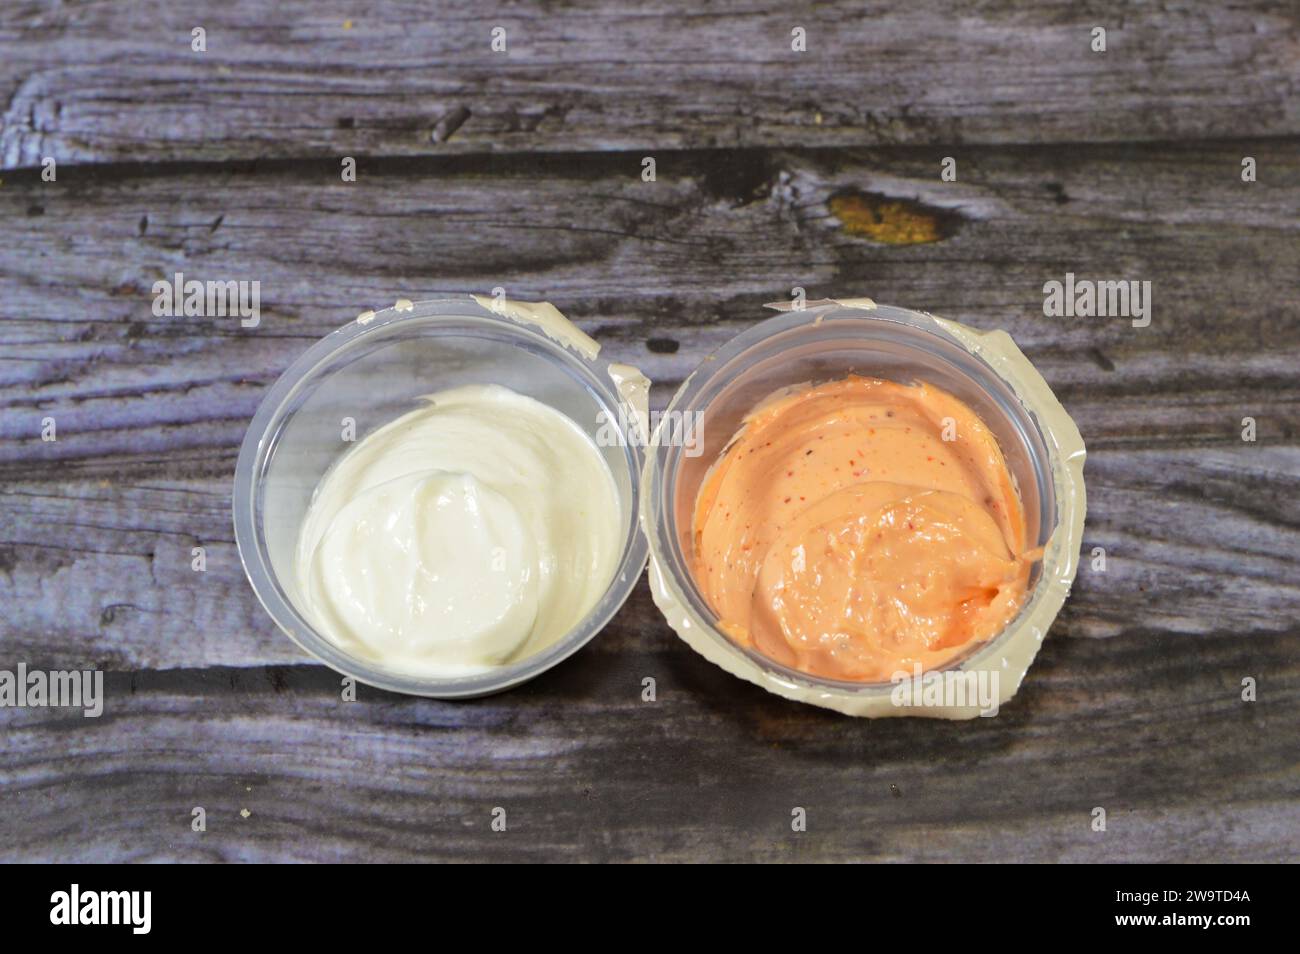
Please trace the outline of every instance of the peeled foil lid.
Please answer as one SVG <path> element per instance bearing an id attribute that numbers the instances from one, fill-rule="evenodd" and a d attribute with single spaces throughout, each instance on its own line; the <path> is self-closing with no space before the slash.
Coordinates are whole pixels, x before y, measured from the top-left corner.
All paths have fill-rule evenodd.
<path id="1" fill-rule="evenodd" d="M 1037 421 L 1049 453 L 1051 474 L 1057 502 L 1057 526 L 1043 551 L 1042 574 L 1026 605 L 1004 631 L 974 651 L 955 667 L 901 680 L 891 685 L 835 686 L 791 678 L 764 668 L 690 609 L 667 577 L 652 550 L 649 561 L 649 578 L 653 599 L 676 634 L 702 656 L 729 673 L 783 697 L 855 716 L 872 718 L 912 716 L 957 720 L 993 715 L 1016 694 L 1051 625 L 1066 599 L 1077 571 L 1086 509 L 1086 493 L 1083 474 L 1086 450 L 1077 427 L 1040 374 L 1004 330 L 982 332 L 959 323 L 926 314 L 935 326 L 982 360 L 1008 384 Z M 810 302 L 808 308 L 830 303 L 871 312 L 876 305 L 868 299 Z"/>

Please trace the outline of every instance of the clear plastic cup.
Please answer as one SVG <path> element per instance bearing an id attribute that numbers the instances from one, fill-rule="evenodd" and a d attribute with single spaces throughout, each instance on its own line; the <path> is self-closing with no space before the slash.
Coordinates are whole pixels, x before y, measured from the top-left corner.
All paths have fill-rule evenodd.
<path id="1" fill-rule="evenodd" d="M 1079 433 L 1037 373 L 1004 332 L 981 334 L 927 314 L 868 302 L 856 306 L 824 301 L 774 317 L 744 331 L 706 359 L 678 390 L 651 441 L 644 472 L 642 522 L 649 540 L 652 596 L 680 637 L 707 658 L 733 674 L 787 697 L 857 715 L 928 715 L 962 719 L 979 713 L 971 707 L 900 711 L 892 699 L 897 683 L 848 682 L 812 676 L 785 666 L 726 637 L 691 573 L 692 517 L 701 483 L 751 410 L 774 392 L 789 386 L 838 380 L 850 374 L 902 382 L 927 381 L 962 399 L 991 428 L 1001 446 L 1024 505 L 1028 539 L 1044 548 L 1044 556 L 1031 567 L 1030 594 L 1020 612 L 997 637 L 975 646 L 943 668 L 998 671 L 1004 700 L 1014 693 L 1074 578 L 1085 503 L 1082 470 L 1084 451 Z M 679 443 L 663 439 L 674 420 L 696 419 L 702 452 L 692 458 Z"/>
<path id="2" fill-rule="evenodd" d="M 344 674 L 386 690 L 442 698 L 474 697 L 508 689 L 553 667 L 590 641 L 621 607 L 639 578 L 646 559 L 646 542 L 637 525 L 643 452 L 639 440 L 597 441 L 598 432 L 638 418 L 619 393 L 608 362 L 566 346 L 537 327 L 487 309 L 469 295 L 412 303 L 361 317 L 313 344 L 273 385 L 255 414 L 242 445 L 236 469 L 233 504 L 236 541 L 250 584 L 270 616 L 302 649 Z M 485 673 L 451 679 L 416 677 L 351 655 L 315 629 L 302 612 L 293 568 L 300 524 L 323 475 L 352 444 L 342 440 L 347 418 L 355 422 L 355 441 L 418 406 L 423 395 L 463 385 L 496 383 L 540 401 L 566 415 L 594 439 L 613 475 L 619 494 L 623 536 L 622 557 L 604 595 L 581 622 L 560 640 L 530 657 Z"/>

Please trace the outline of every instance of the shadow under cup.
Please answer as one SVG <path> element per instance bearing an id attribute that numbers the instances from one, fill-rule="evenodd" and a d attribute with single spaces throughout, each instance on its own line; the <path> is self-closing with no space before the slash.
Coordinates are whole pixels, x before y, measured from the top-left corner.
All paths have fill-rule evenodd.
<path id="1" fill-rule="evenodd" d="M 557 664 L 591 639 L 622 605 L 641 573 L 647 548 L 637 525 L 642 450 L 635 441 L 610 442 L 608 423 L 628 420 L 605 360 L 585 358 L 535 328 L 495 314 L 467 297 L 417 303 L 401 313 L 392 308 L 363 323 L 353 322 L 322 339 L 293 364 L 273 386 L 256 413 L 243 444 L 236 471 L 234 506 L 236 539 L 251 585 L 273 619 L 301 648 L 340 671 L 369 684 L 405 693 L 450 698 L 482 695 L 510 688 Z M 530 657 L 482 674 L 450 679 L 411 676 L 349 653 L 315 630 L 302 611 L 295 575 L 295 553 L 301 524 L 322 477 L 341 456 L 369 433 L 421 405 L 423 395 L 470 384 L 498 384 L 535 399 L 566 415 L 593 439 L 613 475 L 619 498 L 623 545 L 620 561 L 602 599 L 568 635 Z"/>
<path id="2" fill-rule="evenodd" d="M 664 419 L 696 421 L 699 456 L 688 456 L 680 442 L 663 442 L 652 448 L 645 481 L 653 557 L 688 612 L 733 653 L 743 654 L 764 670 L 791 683 L 859 690 L 891 684 L 840 681 L 814 676 L 786 667 L 752 649 L 734 643 L 718 630 L 718 618 L 699 591 L 692 570 L 692 523 L 700 486 L 752 409 L 778 390 L 792 386 L 824 383 L 852 375 L 880 378 L 902 383 L 927 382 L 952 394 L 972 408 L 997 437 L 1025 510 L 1026 538 L 1030 547 L 1046 545 L 1057 526 L 1057 502 L 1048 449 L 1037 422 L 1009 385 L 980 358 L 942 332 L 929 315 L 881 305 L 867 312 L 831 305 L 790 312 L 761 323 L 734 338 L 692 374 L 672 402 Z M 996 636 L 952 660 L 944 669 L 958 667 L 973 654 L 997 643 Z M 1032 566 L 1027 590 L 1032 593 L 1042 576 L 1042 560 Z"/>

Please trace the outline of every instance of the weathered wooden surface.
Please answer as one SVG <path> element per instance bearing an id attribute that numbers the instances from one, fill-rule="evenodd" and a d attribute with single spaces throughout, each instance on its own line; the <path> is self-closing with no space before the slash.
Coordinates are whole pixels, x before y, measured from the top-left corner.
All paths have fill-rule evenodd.
<path id="1" fill-rule="evenodd" d="M 140 161 L 360 155 L 427 155 L 430 151 L 509 152 L 902 143 L 995 143 L 1162 140 L 1294 133 L 1300 116 L 1300 12 L 1293 4 L 1254 0 L 1223 6 L 1191 0 L 1125 4 L 1078 3 L 1073 0 L 952 4 L 943 0 L 835 1 L 809 6 L 680 0 L 522 4 L 459 0 L 433 5 L 387 0 L 326 7 L 308 0 L 184 4 L 151 0 L 128 3 L 8 2 L 0 11 L 0 164 L 36 165 L 45 155 L 68 161 Z M 1106 52 L 1092 52 L 1092 30 L 1106 28 Z M 206 52 L 192 51 L 193 29 L 206 30 Z M 505 29 L 506 52 L 492 52 L 495 28 Z M 806 53 L 792 50 L 796 27 L 806 30 Z"/>
<path id="2" fill-rule="evenodd" d="M 351 31 L 313 8 L 232 3 L 191 15 L 160 6 L 9 4 L 0 14 L 1 160 L 0 217 L 0 667 L 105 667 L 106 715 L 0 708 L 0 859 L 453 859 L 1290 860 L 1300 847 L 1300 571 L 1300 169 L 1295 9 L 1264 4 L 1222 13 L 1171 4 L 1125 12 L 1104 65 L 1066 59 L 1058 45 L 1111 10 L 983 4 L 962 14 L 915 3 L 853 16 L 818 7 L 836 45 L 802 70 L 774 73 L 758 37 L 786 45 L 792 15 L 707 8 L 673 32 L 631 7 L 515 11 L 510 63 L 495 67 L 444 28 L 489 31 L 492 11 L 358 4 Z M 1107 572 L 1084 569 L 1021 694 L 995 720 L 858 722 L 785 702 L 724 675 L 675 640 L 642 587 L 587 649 L 529 686 L 492 699 L 450 705 L 362 689 L 357 703 L 339 702 L 339 677 L 307 660 L 265 617 L 244 580 L 233 543 L 228 496 L 239 439 L 266 387 L 309 343 L 366 307 L 501 284 L 517 297 L 548 297 L 655 381 L 658 406 L 703 356 L 799 285 L 812 297 L 860 294 L 1011 332 L 1062 398 L 1089 443 L 1087 548 L 1106 547 Z M 261 281 L 262 323 L 153 317 L 150 285 L 178 270 L 190 277 Z M 1065 275 L 1153 282 L 1153 321 L 1044 317 L 1042 284 Z M 913 199 L 943 237 L 923 245 L 883 245 L 856 234 L 847 208 Z M 417 118 L 462 103 L 474 113 L 448 140 L 433 144 Z M 207 23 L 209 67 L 188 59 L 188 26 Z M 898 52 L 960 39 L 964 53 L 921 61 Z M 634 62 L 591 46 L 609 32 L 628 36 Z M 361 154 L 357 183 L 340 181 L 338 155 Z M 57 182 L 42 182 L 37 162 L 59 157 Z M 207 834 L 189 831 L 193 806 L 209 811 Z M 790 832 L 793 806 L 809 810 L 809 831 Z M 1258 679 L 1259 702 L 1239 701 L 1244 677 Z M 489 831 L 494 806 L 508 809 L 508 832 Z M 939 181 L 942 157 L 957 158 L 958 181 Z M 646 148 L 657 157 L 657 181 L 640 178 Z M 193 545 L 207 548 L 207 572 L 189 569 Z M 1088 827 L 1097 805 L 1110 813 L 1105 835 Z M 657 678 L 658 701 L 641 702 L 643 677 Z M 1244 156 L 1257 159 L 1258 182 L 1241 182 Z M 58 442 L 38 439 L 46 416 L 58 421 Z M 1242 417 L 1257 419 L 1258 441 L 1241 441 Z M 822 125 L 795 120 L 821 107 Z"/>
<path id="3" fill-rule="evenodd" d="M 338 677 L 321 667 L 155 672 L 110 679 L 111 712 L 99 720 L 6 712 L 2 858 L 297 860 L 607 859 L 850 860 L 1293 860 L 1300 813 L 1295 800 L 1296 639 L 1254 639 L 1247 655 L 1236 635 L 1196 637 L 1194 653 L 1161 638 L 1049 639 L 1021 696 L 995 719 L 955 724 L 911 720 L 857 721 L 779 700 L 708 665 L 655 621 L 649 598 L 639 592 L 615 626 L 563 666 L 507 696 L 453 705 L 362 690 L 358 703 L 338 702 Z M 1241 705 L 1235 677 L 1244 661 L 1263 675 L 1263 702 Z M 641 680 L 650 675 L 662 687 L 657 703 L 641 703 Z M 1108 807 L 1108 831 L 1092 833 L 1089 813 L 1097 804 Z M 190 811 L 197 805 L 207 810 L 208 832 L 190 832 Z M 808 810 L 808 832 L 791 832 L 791 807 Z M 489 829 L 495 807 L 506 808 L 507 831 Z"/>

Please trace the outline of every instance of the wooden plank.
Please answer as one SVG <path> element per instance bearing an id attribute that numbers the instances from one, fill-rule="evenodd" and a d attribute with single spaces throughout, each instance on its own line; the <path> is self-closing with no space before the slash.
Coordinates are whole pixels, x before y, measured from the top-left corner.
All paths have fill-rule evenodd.
<path id="1" fill-rule="evenodd" d="M 485 169 L 469 160 L 396 160 L 364 166 L 358 183 L 342 184 L 328 163 L 279 163 L 226 171 L 194 166 L 80 169 L 50 185 L 22 172 L 0 187 L 0 209 L 12 240 L 0 249 L 0 404 L 0 636 L 6 649 L 35 663 L 124 669 L 281 664 L 304 658 L 265 618 L 243 579 L 231 537 L 228 497 L 238 443 L 266 386 L 315 338 L 370 305 L 504 283 L 515 296 L 552 298 L 619 357 L 642 365 L 655 380 L 658 406 L 710 349 L 763 315 L 761 305 L 803 285 L 811 297 L 864 293 L 987 327 L 1007 327 L 1032 357 L 1079 423 L 1090 450 L 1088 547 L 1107 548 L 1106 574 L 1084 569 L 1055 633 L 1070 636 L 1263 636 L 1291 632 L 1300 607 L 1300 455 L 1296 438 L 1300 404 L 1300 305 L 1293 279 L 1299 265 L 1300 164 L 1294 142 L 1151 147 L 1081 146 L 961 151 L 957 183 L 940 183 L 930 150 L 728 153 L 673 156 L 653 184 L 641 181 L 635 155 L 500 159 Z M 234 320 L 154 318 L 148 289 L 176 269 L 196 278 L 260 279 L 265 313 L 258 329 L 240 329 Z M 1139 329 L 1122 319 L 1059 319 L 1042 315 L 1042 283 L 1065 275 L 1153 280 L 1152 325 Z M 953 234 L 929 245 L 889 246 L 850 235 L 831 211 L 836 196 L 864 194 L 911 200 L 955 218 Z M 1261 181 L 1245 185 L 1237 174 L 1242 153 L 1257 157 Z M 190 547 L 207 548 L 208 571 L 190 570 Z M 1240 440 L 1242 417 L 1257 418 L 1259 441 Z M 58 421 L 58 442 L 38 439 L 44 416 Z M 637 632 L 663 627 L 654 613 L 643 614 Z"/>
<path id="2" fill-rule="evenodd" d="M 317 666 L 109 675 L 103 717 L 93 721 L 67 710 L 0 710 L 0 858 L 7 860 L 604 860 L 1287 861 L 1295 859 L 1299 818 L 1294 714 L 1300 699 L 1300 632 L 1242 640 L 1237 634 L 1202 637 L 1191 653 L 1147 632 L 1110 640 L 1049 639 L 1022 694 L 995 719 L 948 725 L 919 720 L 859 721 L 777 699 L 704 663 L 660 626 L 613 628 L 568 663 L 508 695 L 451 705 L 362 689 L 357 703 L 340 702 L 338 676 Z M 1240 677 L 1260 676 L 1259 702 L 1240 701 Z M 657 679 L 657 701 L 641 702 L 641 679 Z M 1092 809 L 1107 808 L 1107 832 L 1091 831 Z M 195 806 L 207 810 L 207 833 L 190 831 Z M 808 831 L 791 831 L 792 808 L 807 810 Z M 506 809 L 507 831 L 488 828 L 496 806 Z M 633 604 L 634 618 L 653 611 Z"/>
<path id="3" fill-rule="evenodd" d="M 348 14 L 304 0 L 234 0 L 178 5 L 159 0 L 126 4 L 29 2 L 8 2 L 0 12 L 0 168 L 34 167 L 50 156 L 61 162 L 135 162 L 608 149 L 654 151 L 718 147 L 1175 140 L 1300 134 L 1300 72 L 1295 5 L 1263 0 L 1216 6 L 1185 0 L 1101 10 L 1063 0 L 983 3 L 956 14 L 944 0 L 892 0 L 868 5 L 838 0 L 802 10 L 737 2 L 559 2 L 534 12 L 514 4 L 461 0 L 416 7 L 398 0 L 372 0 Z M 206 52 L 191 50 L 192 29 L 206 29 Z M 506 52 L 492 52 L 492 30 L 506 29 Z M 806 53 L 791 50 L 794 28 L 807 31 Z M 1105 53 L 1091 50 L 1095 27 L 1107 29 Z"/>

